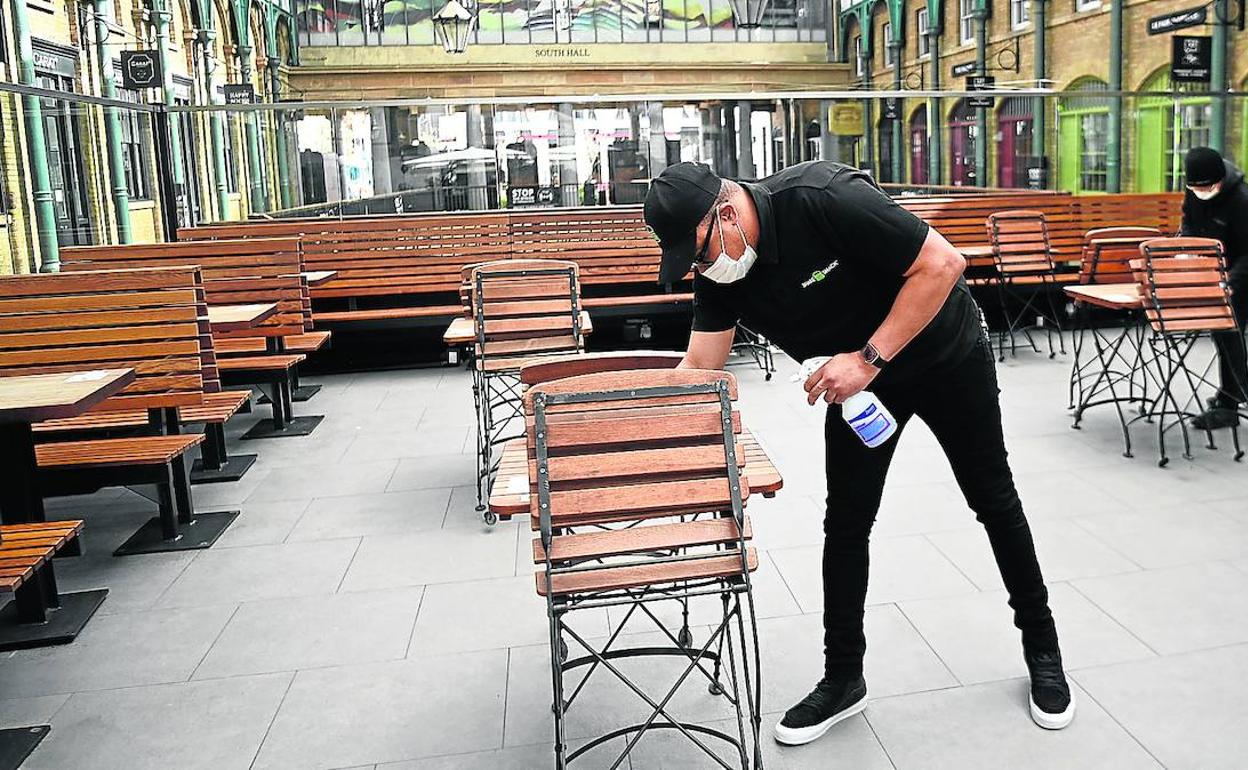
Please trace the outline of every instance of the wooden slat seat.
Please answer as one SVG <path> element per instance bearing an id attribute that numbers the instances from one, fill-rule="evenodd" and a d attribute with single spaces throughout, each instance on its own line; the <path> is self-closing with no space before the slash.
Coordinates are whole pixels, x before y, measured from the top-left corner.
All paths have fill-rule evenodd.
<path id="1" fill-rule="evenodd" d="M 179 420 L 185 424 L 222 424 L 235 415 L 248 401 L 251 395 L 250 391 L 222 391 L 205 394 L 202 404 L 197 406 L 179 408 L 178 412 Z"/>
<path id="2" fill-rule="evenodd" d="M 0 594 L 16 592 L 59 552 L 72 544 L 79 536 L 83 527 L 83 521 L 72 520 L 66 521 L 27 523 L 0 526 L 2 537 L 0 541 Z"/>
<path id="3" fill-rule="evenodd" d="M 297 353 L 308 354 L 316 352 L 323 348 L 330 340 L 330 333 L 325 331 L 316 331 L 295 335 L 284 336 L 285 350 L 291 353 Z M 265 354 L 266 350 L 266 341 L 261 338 L 241 338 L 237 339 L 222 339 L 215 344 L 217 353 L 224 356 Z"/>
<path id="4" fill-rule="evenodd" d="M 241 356 L 222 359 L 218 361 L 218 366 L 223 373 L 246 372 L 284 372 L 289 370 L 305 360 L 306 356 L 302 354 L 282 354 L 280 355 Z"/>
<path id="5" fill-rule="evenodd" d="M 105 467 L 168 464 L 202 442 L 204 437 L 197 434 L 163 436 L 146 436 L 130 438 L 100 439 L 39 444 L 36 448 L 36 457 L 41 468 L 86 467 Z"/>

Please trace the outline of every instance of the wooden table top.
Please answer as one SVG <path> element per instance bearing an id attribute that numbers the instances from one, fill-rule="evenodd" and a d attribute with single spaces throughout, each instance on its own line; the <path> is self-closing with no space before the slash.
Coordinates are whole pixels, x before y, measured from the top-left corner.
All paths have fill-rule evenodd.
<path id="1" fill-rule="evenodd" d="M 1121 310 L 1138 309 L 1143 306 L 1143 300 L 1139 292 L 1138 285 L 1134 283 L 1093 284 L 1070 286 L 1064 288 L 1065 293 L 1073 299 L 1107 309 Z"/>
<path id="2" fill-rule="evenodd" d="M 332 280 L 338 276 L 338 271 L 334 270 L 318 270 L 316 271 L 305 271 L 303 275 L 309 286 L 318 286 Z"/>
<path id="3" fill-rule="evenodd" d="M 454 319 L 448 327 L 443 336 L 444 343 L 451 346 L 471 344 L 476 340 L 475 324 L 472 318 L 462 316 Z M 593 333 L 592 319 L 587 311 L 580 311 L 580 322 L 582 333 L 588 335 Z"/>
<path id="4" fill-rule="evenodd" d="M 489 509 L 503 520 L 513 516 L 529 514 L 531 510 L 528 473 L 529 467 L 524 438 L 516 438 L 504 444 L 494 484 L 488 501 Z M 755 437 L 746 429 L 737 437 L 745 450 L 745 466 L 742 473 L 748 480 L 751 494 L 759 494 L 765 497 L 773 497 L 783 485 L 782 477 Z"/>
<path id="5" fill-rule="evenodd" d="M 262 323 L 277 312 L 278 308 L 277 303 L 262 303 L 258 304 L 223 305 L 208 306 L 209 323 L 214 331 L 234 331 L 252 328 Z"/>
<path id="6" fill-rule="evenodd" d="M 123 389 L 136 379 L 134 368 L 120 368 L 9 377 L 0 377 L 0 423 L 33 423 L 47 420 L 74 417 Z"/>

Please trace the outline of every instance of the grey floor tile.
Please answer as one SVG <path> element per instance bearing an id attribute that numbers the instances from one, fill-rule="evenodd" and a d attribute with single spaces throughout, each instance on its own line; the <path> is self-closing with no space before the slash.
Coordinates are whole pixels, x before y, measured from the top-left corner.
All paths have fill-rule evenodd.
<path id="1" fill-rule="evenodd" d="M 422 599 L 422 588 L 405 588 L 317 597 L 248 602 L 241 605 L 193 675 L 201 679 L 265 673 L 401 659 L 406 654 Z M 461 634 L 465 630 L 459 621 L 454 625 Z"/>
<path id="2" fill-rule="evenodd" d="M 1225 472 L 1219 473 L 1177 459 L 1164 470 L 1157 468 L 1154 462 L 1138 456 L 1136 462 L 1101 469 L 1074 471 L 1075 475 L 1095 484 L 1105 492 L 1134 507 L 1143 503 L 1149 505 L 1180 504 L 1206 500 L 1220 500 L 1242 490 L 1248 481 L 1248 473 L 1243 468 L 1228 464 Z"/>
<path id="3" fill-rule="evenodd" d="M 1052 518 L 1063 518 L 1081 515 L 1123 510 L 1127 509 L 1127 504 L 1101 487 L 1098 480 L 1109 473 L 1098 470 L 1092 480 L 1085 479 L 1076 473 L 1065 471 L 1033 472 L 1015 469 L 1014 474 L 1016 485 L 1027 516 L 1031 521 Z"/>
<path id="4" fill-rule="evenodd" d="M 258 454 L 255 470 L 271 470 L 279 468 L 322 467 L 332 467 L 344 461 L 353 440 L 352 436 L 334 434 L 332 425 L 328 428 L 320 427 L 310 436 L 265 440 L 263 447 L 254 447 L 255 441 L 240 442 L 244 446 L 234 451 Z M 326 435 L 316 435 L 324 430 Z"/>
<path id="5" fill-rule="evenodd" d="M 454 453 L 452 454 L 432 454 L 414 458 L 405 458 L 397 461 L 397 467 L 385 491 L 399 491 L 460 486 L 473 483 L 476 477 L 476 460 L 473 454 L 465 453 Z"/>
<path id="6" fill-rule="evenodd" d="M 215 549 L 248 546 L 277 544 L 285 541 L 310 504 L 310 498 L 278 501 L 248 502 L 242 507 L 241 514 L 214 545 Z"/>
<path id="7" fill-rule="evenodd" d="M 1242 768 L 1248 755 L 1248 706 L 1243 697 L 1243 686 L 1248 680 L 1248 644 L 1076 672 L 1075 678 L 1084 689 L 1156 757 L 1171 770 L 1230 770 Z"/>
<path id="8" fill-rule="evenodd" d="M 953 530 L 976 529 L 980 526 L 967 506 L 960 490 L 954 482 L 939 482 L 924 484 L 906 484 L 886 485 L 879 513 L 873 528 L 873 538 L 920 534 Z"/>
<path id="9" fill-rule="evenodd" d="M 553 745 L 539 744 L 528 746 L 462 754 L 457 754 L 379 765 L 379 770 L 546 770 L 555 767 Z M 623 739 L 617 739 L 600 745 L 577 757 L 571 766 L 593 770 L 604 770 L 610 767 L 625 746 Z M 575 751 L 586 741 L 569 741 L 568 752 Z M 620 767 L 628 769 L 627 763 Z"/>
<path id="10" fill-rule="evenodd" d="M 900 608 L 963 685 L 1028 675 L 1022 657 L 1019 631 L 1014 626 L 1005 591 L 994 591 L 958 597 L 904 602 Z M 1154 654 L 1125 629 L 1067 584 L 1050 583 L 1050 605 L 1054 614 L 1067 670 L 1150 657 Z"/>
<path id="11" fill-rule="evenodd" d="M 758 498 L 750 500 L 746 512 L 750 517 L 754 535 L 753 543 L 756 547 L 766 549 L 806 546 L 821 543 L 823 539 L 824 506 L 808 496 L 791 495 L 783 491 L 772 499 Z"/>
<path id="12" fill-rule="evenodd" d="M 225 509 L 241 510 L 245 501 L 265 485 L 270 474 L 283 469 L 268 469 L 257 463 L 240 481 L 195 485 L 191 490 L 196 511 L 227 510 Z M 258 453 L 252 450 L 244 450 L 250 453 Z M 292 499 L 301 496 L 291 495 Z"/>
<path id="13" fill-rule="evenodd" d="M 370 535 L 404 534 L 442 527 L 450 494 L 449 488 L 406 492 L 379 493 L 315 499 L 310 505 L 289 536 L 288 541 L 319 540 Z"/>
<path id="14" fill-rule="evenodd" d="M 1066 770 L 1130 770 L 1160 767 L 1147 752 L 1087 695 L 1074 687 L 1078 713 L 1073 724 L 1061 731 L 1045 731 L 1033 724 L 1028 713 L 1026 681 L 1020 679 L 890 698 L 868 704 L 866 716 L 897 770 L 965 770 L 969 768 L 1008 768 L 1020 770 L 1059 768 Z"/>
<path id="15" fill-rule="evenodd" d="M 162 594 L 196 557 L 198 552 L 165 553 L 145 555 L 140 558 L 120 558 L 112 556 L 112 550 L 131 535 L 137 527 L 129 523 L 104 532 L 89 521 L 83 535 L 86 551 L 83 557 L 62 559 L 54 563 L 59 590 L 67 592 L 104 588 L 109 589 L 108 597 L 98 612 L 103 615 L 132 612 L 151 608 Z"/>
<path id="16" fill-rule="evenodd" d="M 477 500 L 477 490 L 475 486 L 460 485 L 453 488 L 443 525 L 445 527 L 464 527 L 484 530 L 483 513 L 476 510 Z M 527 518 L 517 522 L 527 528 L 528 524 Z M 472 482 L 470 477 L 466 482 Z M 459 483 L 464 484 L 462 478 Z"/>
<path id="17" fill-rule="evenodd" d="M 203 682 L 182 683 L 75 694 L 55 716 L 52 731 L 23 766 L 29 770 L 58 770 L 73 767 L 107 770 L 165 770 L 169 768 L 215 770 L 248 769 L 289 684 L 290 674 Z"/>
<path id="18" fill-rule="evenodd" d="M 247 498 L 248 502 L 343 496 L 384 492 L 397 464 L 395 460 L 380 460 L 369 463 L 343 463 L 333 466 L 323 465 L 273 469 Z"/>
<path id="19" fill-rule="evenodd" d="M 145 612 L 94 617 L 72 644 L 17 652 L 0 657 L 0 692 L 12 698 L 89 691 L 187 680 L 235 609 L 222 606 Z"/>
<path id="20" fill-rule="evenodd" d="M 0 729 L 6 728 L 30 726 L 47 723 L 69 698 L 69 693 L 56 695 L 13 699 L 0 699 Z"/>
<path id="21" fill-rule="evenodd" d="M 1135 571 L 1140 567 L 1069 520 L 1042 520 L 1031 522 L 1033 537 L 1043 575 L 1049 582 Z M 981 590 L 997 590 L 1005 588 L 985 531 L 981 528 L 929 534 L 928 539 L 966 575 Z"/>
<path id="22" fill-rule="evenodd" d="M 835 726 L 827 735 L 815 742 L 802 747 L 787 747 L 778 745 L 771 736 L 780 715 L 773 714 L 763 719 L 760 741 L 765 767 L 771 770 L 805 770 L 809 768 L 825 768 L 829 770 L 892 770 L 892 765 L 866 720 L 860 715 Z M 682 735 L 670 730 L 651 732 L 643 737 L 630 755 L 633 767 L 660 770 L 695 770 L 720 766 Z M 698 736 L 720 757 L 734 766 L 740 766 L 735 750 L 730 744 Z M 735 737 L 739 731 L 734 718 L 706 725 Z"/>
<path id="23" fill-rule="evenodd" d="M 543 643 L 550 639 L 546 600 L 536 594 L 534 577 L 523 576 L 488 580 L 436 584 L 427 587 L 411 640 L 410 658 L 448 653 L 495 649 Z M 598 637 L 608 633 L 606 609 L 588 609 L 568 614 L 567 621 L 582 636 Z"/>
<path id="24" fill-rule="evenodd" d="M 1189 504 L 1158 509 L 1143 507 L 1128 512 L 1104 514 L 1077 518 L 1077 524 L 1137 563 L 1148 568 L 1164 567 L 1211 560 L 1248 556 L 1248 522 L 1240 522 L 1228 515 Z"/>
<path id="25" fill-rule="evenodd" d="M 457 752 L 491 749 L 501 746 L 508 654 L 503 650 L 298 672 L 256 759 L 254 768 L 338 768 L 369 762 L 389 762 Z"/>
<path id="26" fill-rule="evenodd" d="M 191 606 L 227 604 L 275 598 L 334 594 L 359 544 L 359 538 L 220 549 L 202 552 L 157 603 L 159 607 Z"/>
<path id="27" fill-rule="evenodd" d="M 468 428 L 447 427 L 395 432 L 362 432 L 351 442 L 348 455 L 353 462 L 367 462 L 375 460 L 414 458 L 445 453 L 461 453 L 472 450 L 474 445 Z"/>
<path id="28" fill-rule="evenodd" d="M 514 576 L 515 567 L 515 532 L 509 529 L 499 529 L 484 533 L 466 529 L 444 529 L 408 535 L 365 537 L 342 585 L 343 591 L 356 591 L 410 585 L 422 585 L 498 577 Z"/>
<path id="29" fill-rule="evenodd" d="M 1163 654 L 1182 652 L 1248 641 L 1248 576 L 1224 563 L 1216 562 L 1076 581 L 1074 586 L 1117 621 L 1156 651 Z"/>

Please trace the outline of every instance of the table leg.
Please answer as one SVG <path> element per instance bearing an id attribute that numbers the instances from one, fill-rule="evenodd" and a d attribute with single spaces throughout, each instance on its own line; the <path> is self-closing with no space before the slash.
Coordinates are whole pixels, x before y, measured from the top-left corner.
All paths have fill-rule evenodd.
<path id="1" fill-rule="evenodd" d="M 29 423 L 0 425 L 0 466 L 6 477 L 0 485 L 0 522 L 10 524 L 37 522 L 45 520 L 42 501 L 37 488 L 37 467 L 33 435 Z"/>

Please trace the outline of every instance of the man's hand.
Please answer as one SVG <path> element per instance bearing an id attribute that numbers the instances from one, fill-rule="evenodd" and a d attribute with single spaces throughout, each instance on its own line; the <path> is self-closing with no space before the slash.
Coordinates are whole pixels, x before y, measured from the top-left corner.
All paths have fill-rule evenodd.
<path id="1" fill-rule="evenodd" d="M 828 403 L 840 403 L 865 389 L 878 374 L 879 370 L 865 361 L 859 352 L 838 354 L 811 375 L 804 384 L 808 403 L 813 406 L 821 397 Z"/>

